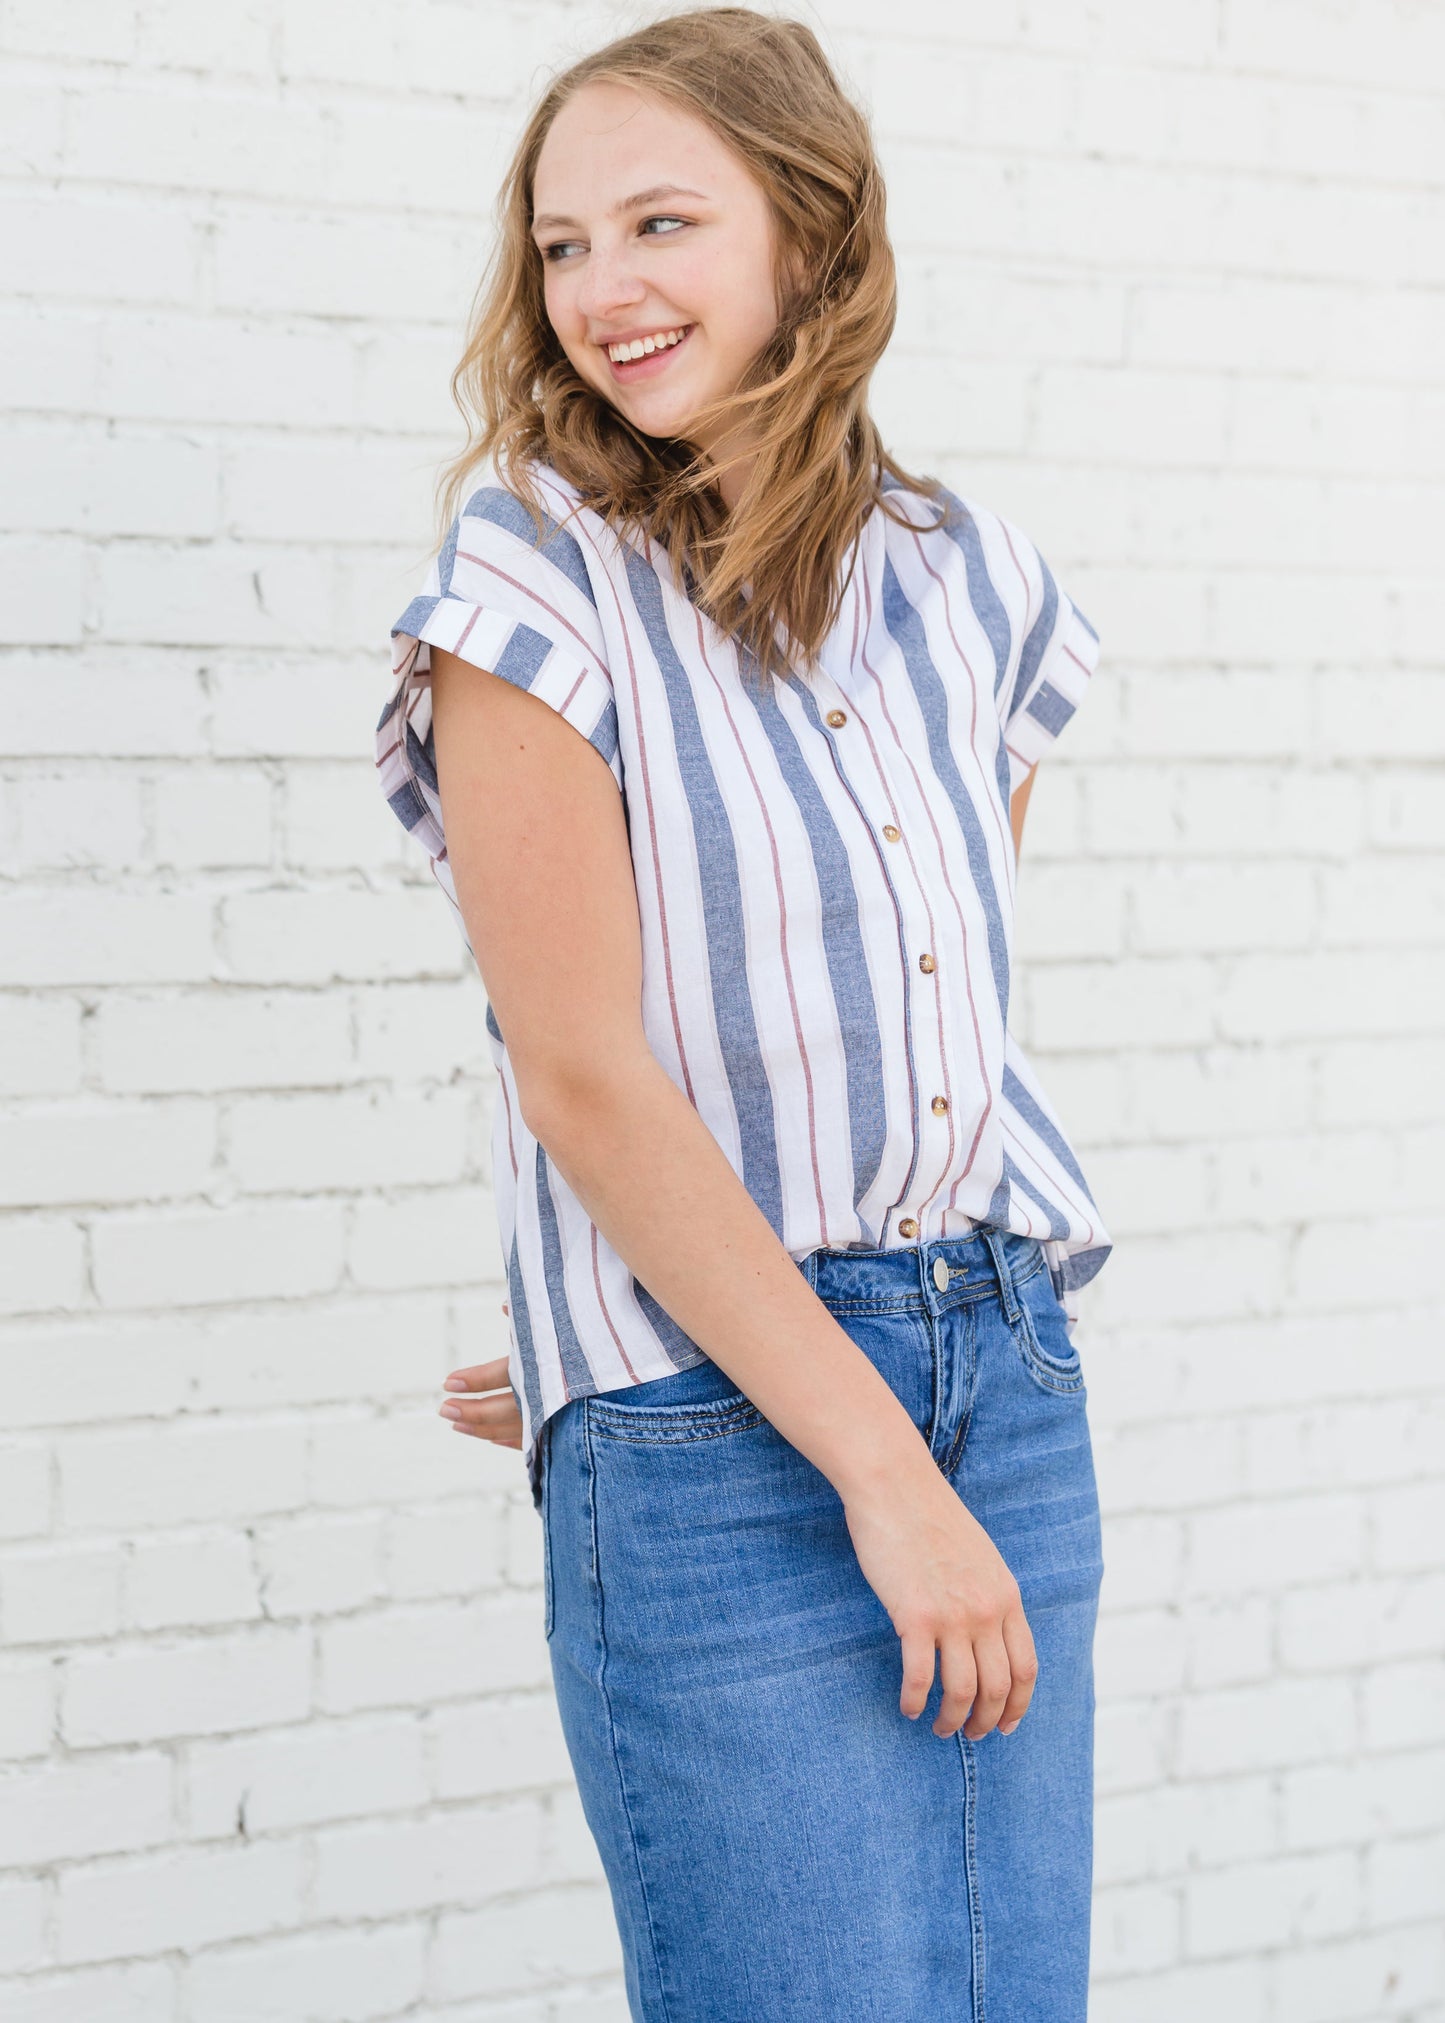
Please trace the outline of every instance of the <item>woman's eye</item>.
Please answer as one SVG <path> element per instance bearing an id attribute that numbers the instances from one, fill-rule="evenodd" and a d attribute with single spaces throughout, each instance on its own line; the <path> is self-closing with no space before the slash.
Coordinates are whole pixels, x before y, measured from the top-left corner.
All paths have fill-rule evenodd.
<path id="1" fill-rule="evenodd" d="M 670 229 L 685 226 L 689 221 L 674 217 L 666 216 L 654 216 L 643 221 L 642 229 L 646 234 L 651 226 L 659 226 Z"/>
<path id="2" fill-rule="evenodd" d="M 543 256 L 546 261 L 555 261 L 580 248 L 581 242 L 575 241 L 549 243 L 543 250 Z"/>

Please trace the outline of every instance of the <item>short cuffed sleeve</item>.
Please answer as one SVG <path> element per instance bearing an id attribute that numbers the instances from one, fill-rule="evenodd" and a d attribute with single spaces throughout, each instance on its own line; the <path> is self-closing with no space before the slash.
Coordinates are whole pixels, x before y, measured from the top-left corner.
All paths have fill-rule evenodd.
<path id="1" fill-rule="evenodd" d="M 1100 641 L 1090 621 L 1060 586 L 1033 542 L 1017 527 L 1001 522 L 1022 603 L 1022 618 L 1015 631 L 1017 647 L 998 696 L 1012 787 L 1016 787 L 1059 735 L 1085 697 L 1099 657 Z"/>
<path id="2" fill-rule="evenodd" d="M 493 483 L 474 492 L 454 521 L 419 593 L 392 624 L 392 689 L 376 727 L 375 758 L 383 792 L 395 815 L 434 860 L 446 855 L 437 779 L 430 693 L 430 647 L 438 646 L 545 700 L 600 752 L 622 790 L 615 703 L 597 608 L 581 543 L 559 520 L 547 517 L 540 542 L 531 513 L 511 492 Z"/>

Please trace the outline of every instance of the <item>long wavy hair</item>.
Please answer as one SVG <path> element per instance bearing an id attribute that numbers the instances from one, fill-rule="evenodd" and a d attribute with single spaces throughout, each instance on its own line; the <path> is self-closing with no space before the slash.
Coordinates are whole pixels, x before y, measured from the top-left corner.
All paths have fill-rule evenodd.
<path id="1" fill-rule="evenodd" d="M 799 663 L 810 669 L 837 616 L 857 535 L 872 505 L 889 514 L 883 476 L 945 504 L 936 481 L 911 477 L 887 455 L 866 404 L 868 381 L 895 327 L 897 274 L 885 224 L 885 194 L 866 117 L 843 92 L 813 32 L 801 23 L 729 6 L 670 15 L 577 61 L 549 84 L 524 128 L 498 197 L 498 240 L 473 302 L 464 353 L 451 378 L 451 393 L 468 426 L 468 441 L 438 480 L 438 539 L 457 513 L 468 476 L 484 459 L 545 525 L 528 464 L 549 463 L 613 528 L 628 525 L 665 548 L 675 581 L 723 631 L 734 636 L 764 683 Z M 779 324 L 735 391 L 705 411 L 720 440 L 741 423 L 752 464 L 734 511 L 727 510 L 716 482 L 726 465 L 687 440 L 645 436 L 574 371 L 552 329 L 545 306 L 542 257 L 531 235 L 534 171 L 542 144 L 561 106 L 597 79 L 628 84 L 702 120 L 733 150 L 769 198 L 773 219 Z"/>

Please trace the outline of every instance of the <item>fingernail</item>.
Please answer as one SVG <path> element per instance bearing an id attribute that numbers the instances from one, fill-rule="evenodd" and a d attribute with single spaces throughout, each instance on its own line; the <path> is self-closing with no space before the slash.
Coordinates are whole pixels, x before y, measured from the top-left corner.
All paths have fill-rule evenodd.
<path id="1" fill-rule="evenodd" d="M 440 1415 L 455 1420 L 461 1418 L 460 1406 L 454 1403 L 446 1403 L 439 1410 Z"/>
<path id="2" fill-rule="evenodd" d="M 1010 1735 L 1015 1732 L 1020 1724 L 1016 1719 L 1014 1722 L 1006 1724 L 1000 1724 L 999 1733 L 1003 1735 Z"/>
<path id="3" fill-rule="evenodd" d="M 444 1389 L 454 1391 L 461 1391 L 466 1389 L 466 1380 L 457 1376 L 452 1376 L 445 1380 Z"/>

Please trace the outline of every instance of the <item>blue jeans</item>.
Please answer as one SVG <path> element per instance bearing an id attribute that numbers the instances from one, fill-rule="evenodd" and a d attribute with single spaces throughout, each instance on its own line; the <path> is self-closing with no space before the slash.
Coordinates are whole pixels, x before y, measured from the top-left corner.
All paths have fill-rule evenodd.
<path id="1" fill-rule="evenodd" d="M 1081 1367 L 1036 1240 L 979 1230 L 893 1251 L 816 1249 L 798 1268 L 907 1409 L 942 1471 L 990 1535 L 1019 1583 L 1041 1667 L 1029 1712 L 1013 1736 L 934 1736 L 941 1679 L 916 1723 L 900 1714 L 901 1642 L 856 1561 L 838 1492 L 709 1358 L 667 1377 L 568 1402 L 544 1428 L 545 1620 L 560 1714 L 582 1801 L 612 1893 L 632 2017 L 653 2023 L 1083 2023 L 1086 2013 L 1092 1848 L 1093 1640 L 1101 1567 L 1099 1515 Z"/>

